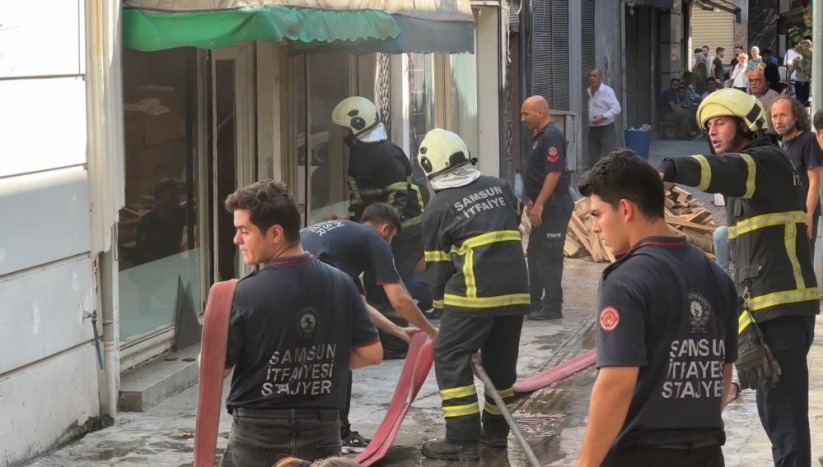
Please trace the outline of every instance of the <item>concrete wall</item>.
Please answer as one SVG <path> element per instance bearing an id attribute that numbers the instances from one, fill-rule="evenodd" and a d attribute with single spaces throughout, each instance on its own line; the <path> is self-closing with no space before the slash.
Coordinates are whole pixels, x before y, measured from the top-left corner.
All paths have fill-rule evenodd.
<path id="1" fill-rule="evenodd" d="M 0 466 L 25 460 L 74 435 L 88 419 L 99 415 L 98 377 L 90 321 L 83 315 L 96 309 L 94 265 L 92 258 L 90 186 L 87 166 L 86 62 L 85 10 L 83 1 L 46 0 L 34 8 L 22 2 L 0 2 L 2 54 L 0 58 L 0 169 L 0 218 L 4 219 L 0 235 L 0 411 L 3 421 L 0 428 Z"/>

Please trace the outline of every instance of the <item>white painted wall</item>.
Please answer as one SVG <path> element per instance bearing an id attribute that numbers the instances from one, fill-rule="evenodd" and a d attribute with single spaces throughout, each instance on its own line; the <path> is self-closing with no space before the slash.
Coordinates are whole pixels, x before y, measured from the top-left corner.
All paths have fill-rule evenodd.
<path id="1" fill-rule="evenodd" d="M 87 163 L 87 131 L 85 67 L 85 0 L 45 0 L 33 8 L 26 2 L 0 2 L 0 103 L 0 213 L 4 225 L 0 230 L 0 413 L 4 422 L 0 426 L 0 466 L 22 461 L 38 454 L 71 437 L 90 417 L 99 415 L 98 374 L 90 321 L 83 316 L 96 308 L 91 239 L 91 209 Z"/>
<path id="2" fill-rule="evenodd" d="M 484 175 L 500 176 L 500 123 L 501 115 L 499 103 L 501 80 L 499 64 L 500 57 L 499 44 L 499 34 L 500 12 L 498 7 L 482 7 L 476 9 L 476 37 L 475 41 L 477 69 L 478 131 L 478 165 Z"/>

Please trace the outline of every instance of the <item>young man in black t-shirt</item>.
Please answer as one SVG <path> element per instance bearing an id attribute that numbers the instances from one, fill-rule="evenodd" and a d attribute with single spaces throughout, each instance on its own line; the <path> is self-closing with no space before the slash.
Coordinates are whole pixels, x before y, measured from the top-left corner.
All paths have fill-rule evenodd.
<path id="1" fill-rule="evenodd" d="M 590 198 L 595 231 L 619 259 L 604 271 L 598 295 L 597 365 L 599 372 L 592 391 L 587 428 L 578 466 L 633 466 L 651 465 L 720 467 L 724 463 L 721 447 L 726 440 L 721 412 L 730 384 L 733 363 L 737 356 L 737 297 L 733 283 L 726 273 L 703 253 L 688 243 L 685 237 L 674 236 L 664 219 L 664 189 L 659 173 L 646 162 L 627 149 L 613 153 L 598 163 L 580 188 L 582 194 Z"/>
<path id="2" fill-rule="evenodd" d="M 356 287 L 347 275 L 303 251 L 300 242 L 300 215 L 294 199 L 283 183 L 269 180 L 255 183 L 239 190 L 229 196 L 225 203 L 227 210 L 233 213 L 236 232 L 234 239 L 247 265 L 263 265 L 261 270 L 239 281 L 232 303 L 227 350 L 226 367 L 233 370 L 232 385 L 226 404 L 234 419 L 228 450 L 235 466 L 272 465 L 279 457 L 294 456 L 312 460 L 341 454 L 338 413 L 344 408 L 349 370 L 382 362 L 382 348 Z"/>
<path id="3" fill-rule="evenodd" d="M 716 47 L 716 55 L 712 62 L 711 69 L 710 77 L 716 81 L 718 85 L 722 85 L 722 84 L 725 79 L 725 75 L 724 66 L 722 61 L 725 56 L 725 49 L 722 47 Z"/>
<path id="4" fill-rule="evenodd" d="M 304 249 L 318 258 L 338 268 L 352 278 L 363 296 L 363 300 L 371 319 L 380 330 L 409 342 L 409 332 L 417 330 L 412 328 L 406 329 L 399 327 L 366 302 L 366 297 L 360 276 L 368 269 L 374 270 L 377 284 L 383 288 L 392 306 L 401 317 L 429 335 L 432 341 L 436 341 L 437 331 L 424 316 L 405 287 L 396 268 L 390 244 L 394 238 L 401 230 L 401 220 L 395 209 L 386 203 L 373 203 L 362 212 L 361 223 L 345 220 L 331 220 L 312 225 L 301 230 L 301 242 Z M 348 418 L 351 394 L 351 379 L 348 384 L 346 406 L 341 415 L 341 438 L 345 449 L 355 450 L 365 448 L 370 441 L 351 429 Z"/>

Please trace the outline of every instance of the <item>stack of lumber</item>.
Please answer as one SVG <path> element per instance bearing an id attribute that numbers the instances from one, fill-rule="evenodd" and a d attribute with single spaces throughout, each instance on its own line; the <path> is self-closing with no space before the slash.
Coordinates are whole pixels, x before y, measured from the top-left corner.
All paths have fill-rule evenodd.
<path id="1" fill-rule="evenodd" d="M 688 238 L 690 242 L 708 254 L 713 257 L 713 234 L 716 224 L 711 212 L 707 209 L 687 191 L 674 185 L 666 194 L 665 205 L 665 214 L 666 222 L 678 233 Z M 564 251 L 566 257 L 580 258 L 589 256 L 594 262 L 615 261 L 614 256 L 610 249 L 603 245 L 598 235 L 593 232 L 589 198 L 583 198 L 575 203 L 575 207 L 569 224 Z"/>

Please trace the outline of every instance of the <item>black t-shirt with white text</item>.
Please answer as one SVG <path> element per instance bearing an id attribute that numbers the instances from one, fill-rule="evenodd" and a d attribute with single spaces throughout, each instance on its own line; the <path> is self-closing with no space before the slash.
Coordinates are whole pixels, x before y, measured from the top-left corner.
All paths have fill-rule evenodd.
<path id="1" fill-rule="evenodd" d="M 800 180 L 804 195 L 804 206 L 805 204 L 805 198 L 808 194 L 810 186 L 808 170 L 823 166 L 823 153 L 813 131 L 803 131 L 793 139 L 781 143 L 782 148 L 787 154 Z M 818 200 L 814 215 L 821 216 L 821 204 Z"/>
<path id="2" fill-rule="evenodd" d="M 377 332 L 366 311 L 361 297 L 352 281 L 346 274 L 307 253 L 296 257 L 280 258 L 267 264 L 264 269 L 239 281 L 233 298 L 227 350 L 226 367 L 234 367 L 231 389 L 225 405 L 230 411 L 237 407 L 257 409 L 289 409 L 294 408 L 343 409 L 346 398 L 346 389 L 352 348 L 369 346 L 378 340 Z"/>
<path id="3" fill-rule="evenodd" d="M 567 159 L 565 138 L 555 124 L 551 123 L 542 130 L 534 132 L 532 148 L 528 152 L 526 163 L 526 171 L 524 179 L 525 193 L 531 201 L 535 201 L 538 197 L 548 173 L 558 171 L 562 173 L 554 193 L 549 200 L 550 203 L 561 196 L 568 195 L 570 182 L 570 174 L 567 168 Z"/>
<path id="4" fill-rule="evenodd" d="M 314 224 L 301 230 L 301 243 L 304 249 L 318 258 L 336 267 L 352 277 L 363 293 L 362 286 L 359 276 L 367 269 L 374 268 L 378 284 L 400 283 L 401 279 L 396 269 L 392 251 L 389 243 L 382 239 L 377 232 L 370 227 L 356 222 L 345 220 L 335 220 Z"/>
<path id="5" fill-rule="evenodd" d="M 724 365 L 735 362 L 737 355 L 737 297 L 733 283 L 727 274 L 703 253 L 679 237 L 649 237 L 638 243 L 625 255 L 605 270 L 598 295 L 597 367 L 639 367 L 638 379 L 626 419 L 613 448 L 619 450 L 634 446 L 655 446 L 693 442 L 715 437 L 721 445 L 725 440 L 724 427 L 721 415 Z"/>

